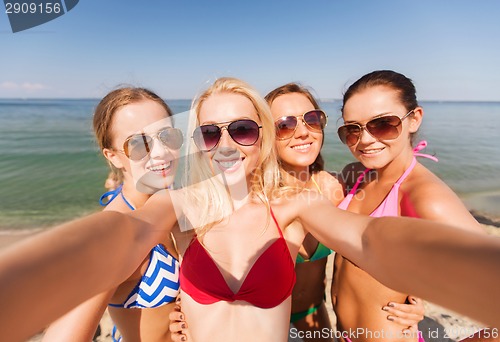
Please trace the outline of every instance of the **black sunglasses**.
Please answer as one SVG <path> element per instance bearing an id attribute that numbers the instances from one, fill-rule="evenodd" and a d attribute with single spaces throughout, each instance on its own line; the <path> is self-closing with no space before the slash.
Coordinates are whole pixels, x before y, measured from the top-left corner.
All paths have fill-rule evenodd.
<path id="1" fill-rule="evenodd" d="M 364 125 L 357 123 L 349 123 L 338 128 L 338 135 L 341 141 L 348 146 L 352 146 L 359 142 L 363 130 L 365 130 L 376 139 L 383 140 L 392 140 L 397 138 L 401 133 L 401 129 L 402 121 L 412 114 L 415 110 L 411 110 L 401 118 L 395 115 L 388 115 L 375 118 L 369 121 Z"/>
<path id="2" fill-rule="evenodd" d="M 275 121 L 276 133 L 277 139 L 280 140 L 290 139 L 294 134 L 297 128 L 300 119 L 308 129 L 313 132 L 322 132 L 327 124 L 327 117 L 325 113 L 321 110 L 316 109 L 307 112 L 299 116 L 286 116 L 282 117 Z"/>
<path id="3" fill-rule="evenodd" d="M 167 127 L 160 130 L 156 133 L 152 135 L 148 135 L 143 133 L 129 136 L 125 141 L 123 145 L 123 150 L 117 150 L 123 153 L 130 159 L 134 161 L 138 161 L 144 159 L 152 150 L 154 142 L 154 138 L 156 138 L 166 147 L 173 150 L 177 150 L 180 149 L 183 143 L 183 135 L 180 129 L 169 127 Z"/>
<path id="4" fill-rule="evenodd" d="M 194 130 L 192 138 L 193 138 L 194 142 L 199 149 L 206 152 L 212 150 L 219 144 L 222 134 L 222 129 L 226 129 L 231 138 L 238 144 L 244 146 L 250 146 L 256 143 L 259 137 L 259 130 L 263 126 L 259 126 L 255 121 L 247 119 L 241 119 L 230 122 L 223 122 L 216 124 L 211 124 L 199 126 Z"/>

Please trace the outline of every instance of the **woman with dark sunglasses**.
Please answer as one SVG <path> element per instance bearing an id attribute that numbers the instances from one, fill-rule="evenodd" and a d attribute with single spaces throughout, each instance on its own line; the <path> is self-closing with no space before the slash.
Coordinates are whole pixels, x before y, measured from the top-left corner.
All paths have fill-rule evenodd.
<path id="1" fill-rule="evenodd" d="M 104 156 L 110 165 L 114 178 L 119 184 L 117 188 L 109 191 L 101 197 L 101 204 L 106 206 L 104 210 L 126 213 L 143 206 L 154 191 L 170 186 L 173 182 L 178 160 L 180 148 L 183 140 L 180 130 L 173 128 L 172 112 L 165 102 L 158 96 L 149 90 L 141 88 L 120 88 L 111 92 L 103 98 L 96 108 L 93 120 L 95 135 Z M 43 341 L 90 341 L 106 307 L 115 325 L 112 334 L 113 340 L 138 341 L 170 341 L 167 318 L 179 291 L 178 269 L 179 267 L 177 251 L 170 235 L 166 235 L 151 251 L 138 268 L 121 284 L 86 301 L 50 325 L 44 336 Z"/>
<path id="2" fill-rule="evenodd" d="M 264 97 L 269 105 L 275 122 L 276 134 L 276 148 L 281 169 L 286 172 L 281 173 L 284 184 L 291 187 L 306 188 L 318 191 L 328 197 L 335 206 L 344 198 L 342 186 L 336 178 L 324 171 L 324 162 L 320 152 L 324 138 L 323 131 L 327 122 L 327 116 L 320 108 L 316 100 L 309 90 L 297 83 L 288 83 L 273 90 Z M 292 311 L 290 321 L 294 326 L 291 328 L 301 332 L 304 341 L 333 341 L 333 338 L 321 336 L 321 331 L 332 328 L 330 319 L 325 303 L 325 272 L 328 255 L 332 252 L 329 248 L 318 242 L 312 235 L 308 234 L 299 250 L 295 265 L 296 281 L 292 294 Z M 392 303 L 390 320 L 400 324 L 399 329 L 402 331 L 410 325 L 415 325 L 422 319 L 423 311 L 423 306 L 420 300 L 419 305 Z M 180 313 L 174 312 L 171 317 L 175 321 L 180 321 L 179 317 Z M 179 325 L 173 324 L 172 331 Z M 397 316 L 400 311 L 403 317 Z M 284 229 L 294 229 L 292 226 Z M 296 221 L 294 225 L 300 224 Z"/>
<path id="3" fill-rule="evenodd" d="M 423 109 L 418 105 L 414 86 L 411 80 L 401 74 L 391 71 L 375 71 L 362 77 L 348 88 L 343 98 L 342 117 L 345 124 L 338 129 L 339 137 L 359 162 L 345 167 L 342 179 L 352 181 L 348 185 L 349 192 L 338 208 L 375 217 L 388 216 L 399 216 L 418 217 L 459 226 L 464 229 L 482 231 L 480 226 L 453 192 L 431 172 L 416 160 L 417 155 L 437 160 L 433 157 L 418 153 L 427 144 L 423 141 L 414 148 L 412 144 L 423 117 Z M 413 341 L 422 340 L 417 333 L 417 322 L 421 319 L 416 312 L 402 312 L 403 303 L 418 304 L 421 300 L 410 295 L 392 290 L 379 282 L 342 255 L 336 254 L 331 292 L 334 309 L 337 315 L 337 328 L 347 334 L 360 328 L 370 331 L 385 331 L 384 341 Z M 398 315 L 400 323 L 407 325 L 410 338 L 401 337 L 393 322 Z M 370 341 L 370 336 L 361 334 L 355 341 Z M 345 341 L 351 340 L 346 336 Z"/>
<path id="4" fill-rule="evenodd" d="M 402 291 L 410 291 L 486 322 L 500 322 L 496 304 L 484 296 L 484 292 L 495 293 L 500 277 L 496 262 L 500 254 L 500 242 L 480 234 L 429 221 L 404 218 L 372 218 L 337 209 L 329 200 L 315 191 L 281 186 L 275 150 L 275 137 L 274 121 L 267 105 L 255 90 L 239 79 L 225 78 L 218 80 L 195 101 L 190 120 L 191 132 L 205 125 L 219 125 L 221 135 L 212 140 L 212 134 L 202 145 L 191 145 L 187 168 L 188 181 L 181 191 L 162 190 L 154 194 L 143 207 L 128 213 L 106 211 L 67 223 L 12 246 L 0 254 L 0 327 L 8 341 L 22 340 L 73 306 L 100 292 L 117 285 L 133 271 L 155 245 L 179 222 L 191 242 L 178 248 L 183 258 L 180 273 L 182 302 L 192 341 L 286 341 L 288 336 L 292 289 L 295 282 L 294 260 L 307 233 L 312 233 L 319 241 L 341 253 L 388 284 Z M 258 129 L 244 123 L 245 129 L 229 134 L 226 130 L 233 122 L 255 121 Z M 475 282 L 462 282 L 463 271 L 474 273 Z M 438 291 L 432 282 L 453 290 L 454 295 L 444 290 Z M 460 271 L 446 272 L 458 259 Z M 293 229 L 281 229 L 298 220 L 302 225 Z M 434 258 L 444 258 L 443 262 L 427 266 Z M 483 292 L 475 291 L 465 296 L 470 290 L 482 288 Z M 113 248 L 112 252 L 103 251 L 103 247 Z M 37 303 L 37 310 L 31 310 L 33 303 Z"/>

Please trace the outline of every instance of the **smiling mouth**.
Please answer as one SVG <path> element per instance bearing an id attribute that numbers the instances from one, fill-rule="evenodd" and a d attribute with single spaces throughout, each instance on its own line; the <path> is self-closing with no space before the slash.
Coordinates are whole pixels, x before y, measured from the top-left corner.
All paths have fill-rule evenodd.
<path id="1" fill-rule="evenodd" d="M 216 161 L 219 167 L 223 172 L 227 171 L 231 171 L 237 169 L 241 163 L 242 163 L 243 159 L 234 159 L 232 160 L 218 160 Z"/>
<path id="2" fill-rule="evenodd" d="M 378 149 L 374 149 L 364 150 L 360 150 L 361 153 L 366 154 L 374 154 L 382 151 L 385 148 L 380 148 Z"/>
<path id="3" fill-rule="evenodd" d="M 173 166 L 173 162 L 171 161 L 167 163 L 158 164 L 147 168 L 151 171 L 157 173 L 165 173 L 171 170 Z"/>
<path id="4" fill-rule="evenodd" d="M 306 144 L 298 145 L 291 147 L 293 149 L 297 151 L 301 151 L 309 149 L 312 145 L 312 143 L 308 143 Z"/>

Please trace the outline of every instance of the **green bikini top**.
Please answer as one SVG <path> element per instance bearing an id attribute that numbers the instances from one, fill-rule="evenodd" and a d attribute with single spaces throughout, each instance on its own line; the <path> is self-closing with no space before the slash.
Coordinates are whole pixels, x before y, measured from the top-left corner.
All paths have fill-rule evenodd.
<path id="1" fill-rule="evenodd" d="M 312 256 L 308 259 L 304 259 L 300 254 L 298 254 L 296 259 L 296 263 L 301 263 L 315 261 L 329 256 L 332 252 L 332 250 L 321 243 L 318 243 L 318 245 L 315 251 Z"/>

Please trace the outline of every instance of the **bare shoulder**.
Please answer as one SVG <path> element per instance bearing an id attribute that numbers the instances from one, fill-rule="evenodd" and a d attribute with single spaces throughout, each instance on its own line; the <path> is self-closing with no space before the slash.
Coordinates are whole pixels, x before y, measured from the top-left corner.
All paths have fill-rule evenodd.
<path id="1" fill-rule="evenodd" d="M 276 217 L 280 222 L 280 224 L 289 225 L 298 218 L 305 208 L 310 209 L 307 211 L 313 210 L 316 206 L 327 203 L 331 207 L 331 201 L 325 196 L 315 191 L 309 189 L 305 189 L 297 193 L 289 194 L 273 200 L 271 203 L 272 210 Z"/>
<path id="2" fill-rule="evenodd" d="M 418 217 L 432 220 L 454 225 L 473 230 L 481 230 L 480 226 L 470 213 L 458 196 L 454 193 L 452 189 L 433 173 L 421 164 L 417 164 L 414 170 L 401 186 L 401 191 L 403 192 L 402 203 L 402 211 L 406 207 L 410 207 Z"/>
<path id="3" fill-rule="evenodd" d="M 179 190 L 174 190 L 162 189 L 162 190 L 155 192 L 146 202 L 144 206 L 149 210 L 165 210 L 172 209 L 172 207 L 178 203 L 180 205 L 184 204 L 185 199 L 185 195 Z"/>
<path id="4" fill-rule="evenodd" d="M 113 211 L 122 213 L 126 213 L 131 211 L 131 210 L 123 200 L 120 195 L 119 197 L 114 198 L 111 202 L 104 207 L 103 211 Z"/>
<path id="5" fill-rule="evenodd" d="M 321 171 L 319 172 L 314 174 L 314 177 L 320 186 L 324 185 L 327 186 L 331 186 L 335 187 L 340 186 L 339 177 L 339 175 L 335 173 L 331 173 L 326 171 Z"/>
<path id="6" fill-rule="evenodd" d="M 129 215 L 154 227 L 169 227 L 169 231 L 177 221 L 176 210 L 174 210 L 174 206 L 171 194 L 172 190 L 161 190 L 152 195 L 143 206 L 130 213 Z"/>
<path id="7" fill-rule="evenodd" d="M 322 171 L 314 175 L 315 179 L 318 184 L 320 188 L 322 193 L 336 206 L 344 197 L 344 192 L 343 187 L 336 176 L 338 176 L 325 171 Z"/>
<path id="8" fill-rule="evenodd" d="M 418 163 L 406 180 L 402 183 L 401 188 L 404 194 L 411 202 L 414 206 L 423 207 L 429 207 L 438 206 L 451 200 L 456 201 L 458 197 L 441 179 L 422 165 Z"/>
<path id="9" fill-rule="evenodd" d="M 296 194 L 287 194 L 281 197 L 273 199 L 270 204 L 274 215 L 281 225 L 286 226 L 292 223 L 296 218 L 300 205 L 299 200 L 300 202 L 299 194 L 295 193 Z"/>

